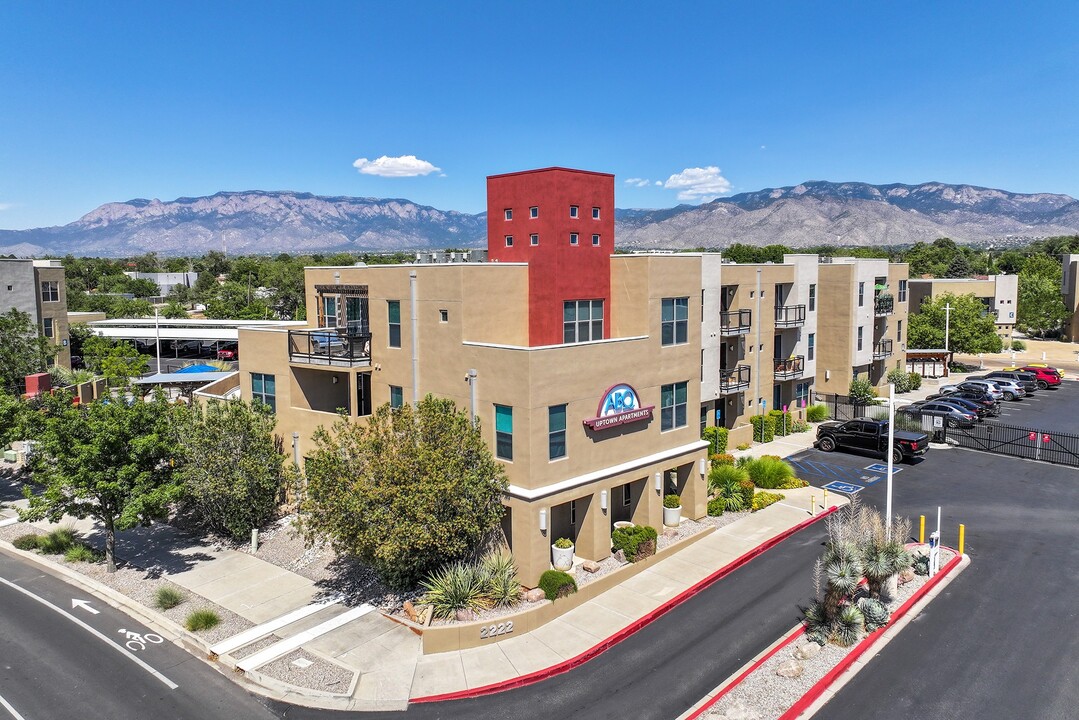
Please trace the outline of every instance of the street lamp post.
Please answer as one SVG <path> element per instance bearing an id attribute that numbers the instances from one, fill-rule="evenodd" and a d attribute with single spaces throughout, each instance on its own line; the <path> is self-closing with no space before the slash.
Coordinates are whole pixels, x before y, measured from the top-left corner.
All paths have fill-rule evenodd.
<path id="1" fill-rule="evenodd" d="M 946 352 L 949 351 L 949 342 L 950 320 L 950 302 L 946 304 L 946 323 L 944 341 L 944 348 Z"/>
<path id="2" fill-rule="evenodd" d="M 894 422 L 895 418 L 894 393 L 895 385 L 889 382 L 889 400 L 888 404 L 889 410 L 887 460 L 886 508 L 886 538 L 890 543 L 892 534 L 892 488 L 894 441 Z"/>
<path id="3" fill-rule="evenodd" d="M 160 334 L 159 325 L 159 311 L 156 306 L 154 310 L 155 318 L 155 337 L 156 371 L 159 375 L 161 372 Z"/>

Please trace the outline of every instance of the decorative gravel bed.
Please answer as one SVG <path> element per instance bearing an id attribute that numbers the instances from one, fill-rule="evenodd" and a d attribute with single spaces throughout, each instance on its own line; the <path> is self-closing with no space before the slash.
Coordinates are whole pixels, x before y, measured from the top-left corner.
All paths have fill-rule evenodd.
<path id="1" fill-rule="evenodd" d="M 270 635 L 248 644 L 233 652 L 228 655 L 235 660 L 241 660 L 269 647 L 284 639 L 275 635 Z"/>
<path id="2" fill-rule="evenodd" d="M 299 649 L 257 669 L 258 673 L 292 685 L 319 691 L 348 695 L 354 673 L 330 661 Z"/>
<path id="3" fill-rule="evenodd" d="M 824 646 L 811 658 L 797 660 L 803 667 L 802 675 L 792 678 L 778 676 L 776 672 L 782 664 L 796 658 L 795 653 L 803 646 L 816 644 L 799 638 L 767 660 L 705 713 L 702 717 L 714 720 L 737 718 L 744 720 L 776 720 L 854 649 L 829 644 Z M 929 580 L 928 576 L 917 576 L 911 581 L 899 586 L 896 598 L 887 606 L 892 613 Z M 942 547 L 940 561 L 941 568 L 954 557 L 954 553 Z"/>

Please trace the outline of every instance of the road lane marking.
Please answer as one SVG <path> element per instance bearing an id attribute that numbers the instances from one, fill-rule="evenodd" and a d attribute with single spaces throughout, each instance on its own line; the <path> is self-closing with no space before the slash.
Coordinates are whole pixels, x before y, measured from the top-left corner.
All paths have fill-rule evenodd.
<path id="1" fill-rule="evenodd" d="M 219 655 L 223 655 L 235 650 L 279 629 L 311 615 L 339 602 L 341 598 L 334 596 L 330 598 L 303 606 L 288 613 L 256 626 L 211 646 L 210 652 Z"/>
<path id="2" fill-rule="evenodd" d="M 89 601 L 76 599 L 72 599 L 72 609 L 81 608 L 95 615 L 100 613 L 98 610 L 91 607 Z"/>
<path id="3" fill-rule="evenodd" d="M 0 706 L 3 706 L 14 719 L 15 720 L 25 720 L 24 716 L 23 716 L 0 694 Z"/>
<path id="4" fill-rule="evenodd" d="M 87 631 L 137 664 L 171 689 L 177 689 L 178 685 L 128 650 L 112 641 L 103 634 L 80 619 L 63 609 L 42 598 L 26 589 L 0 576 L 0 584 L 6 585 L 53 610 Z"/>

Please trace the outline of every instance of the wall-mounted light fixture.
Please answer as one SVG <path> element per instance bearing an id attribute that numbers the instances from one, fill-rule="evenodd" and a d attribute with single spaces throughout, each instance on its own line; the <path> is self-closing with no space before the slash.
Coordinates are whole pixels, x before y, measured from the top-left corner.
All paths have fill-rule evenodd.
<path id="1" fill-rule="evenodd" d="M 699 462 L 700 473 L 702 476 L 706 474 L 706 458 L 701 458 Z"/>
<path id="2" fill-rule="evenodd" d="M 331 379 L 332 384 L 338 384 L 339 380 L 340 379 L 336 376 L 332 376 Z"/>
<path id="3" fill-rule="evenodd" d="M 547 509 L 542 507 L 539 511 L 539 529 L 541 533 L 546 533 L 547 529 Z"/>
<path id="4" fill-rule="evenodd" d="M 601 490 L 600 497 L 600 509 L 604 512 L 606 512 L 608 508 L 608 491 L 605 489 Z"/>
<path id="5" fill-rule="evenodd" d="M 333 275 L 335 284 L 339 284 L 340 282 L 340 272 L 335 271 Z"/>
<path id="6" fill-rule="evenodd" d="M 656 472 L 654 476 L 655 491 L 658 493 L 662 491 L 662 473 Z"/>

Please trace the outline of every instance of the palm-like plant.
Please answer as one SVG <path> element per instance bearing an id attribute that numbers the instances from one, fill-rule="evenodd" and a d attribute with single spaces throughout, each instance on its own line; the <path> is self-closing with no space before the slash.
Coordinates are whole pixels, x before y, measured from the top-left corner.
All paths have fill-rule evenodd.
<path id="1" fill-rule="evenodd" d="M 717 465 L 712 468 L 709 477 L 709 489 L 724 500 L 724 507 L 726 511 L 736 512 L 745 509 L 744 496 L 739 486 L 742 482 L 749 479 L 748 472 L 742 467 L 730 465 Z"/>
<path id="2" fill-rule="evenodd" d="M 837 643 L 846 647 L 853 645 L 859 638 L 865 623 L 864 615 L 855 605 L 845 605 L 838 616 L 834 625 L 834 638 Z"/>

